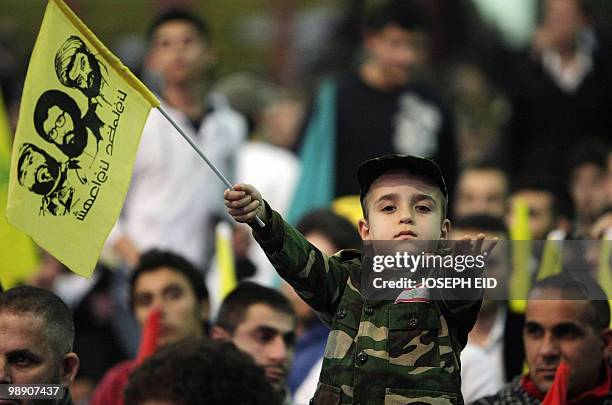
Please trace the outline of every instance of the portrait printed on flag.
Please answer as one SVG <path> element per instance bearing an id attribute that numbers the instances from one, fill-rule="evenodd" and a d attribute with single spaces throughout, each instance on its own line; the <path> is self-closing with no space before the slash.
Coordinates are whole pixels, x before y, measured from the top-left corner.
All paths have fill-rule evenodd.
<path id="1" fill-rule="evenodd" d="M 113 110 L 113 106 L 106 98 L 103 90 L 106 83 L 107 68 L 89 49 L 81 38 L 72 34 L 63 43 L 55 54 L 54 62 L 55 72 L 59 83 L 66 91 L 52 89 L 44 91 L 37 100 L 34 110 L 33 123 L 37 133 L 50 147 L 41 147 L 28 143 L 22 145 L 18 165 L 18 183 L 32 192 L 41 195 L 40 215 L 63 215 L 75 212 L 78 219 L 84 219 L 94 203 L 98 192 L 105 180 L 112 151 L 112 144 L 106 143 L 110 147 L 108 156 L 99 156 L 99 145 L 112 139 L 117 128 L 107 124 L 99 114 L 108 115 L 108 110 L 116 113 L 117 123 L 121 112 Z M 123 110 L 123 102 L 126 94 L 119 90 L 116 106 L 118 110 Z M 75 211 L 72 206 L 86 203 L 81 211 Z"/>
<path id="2" fill-rule="evenodd" d="M 130 182 L 132 169 L 142 131 L 151 108 L 159 105 L 159 101 L 93 34 L 62 0 L 49 0 L 38 37 L 32 53 L 24 86 L 12 155 L 7 208 L 7 217 L 11 223 L 27 233 L 41 246 L 74 271 L 86 276 L 91 274 L 107 236 L 118 217 Z"/>

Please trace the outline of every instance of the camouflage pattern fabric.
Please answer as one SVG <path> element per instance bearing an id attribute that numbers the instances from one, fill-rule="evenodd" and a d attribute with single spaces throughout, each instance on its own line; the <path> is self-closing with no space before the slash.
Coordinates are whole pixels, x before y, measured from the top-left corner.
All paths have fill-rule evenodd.
<path id="1" fill-rule="evenodd" d="M 521 376 L 518 376 L 502 388 L 498 394 L 480 399 L 472 403 L 474 405 L 540 405 L 541 401 L 528 395 L 528 393 L 521 387 Z M 588 403 L 592 405 L 612 405 L 612 391 L 604 398 L 598 401 Z"/>
<path id="2" fill-rule="evenodd" d="M 361 252 L 347 249 L 329 258 L 307 242 L 301 234 L 282 219 L 280 215 L 266 206 L 268 222 L 263 229 L 254 228 L 254 236 L 278 272 L 315 311 L 331 329 L 325 351 L 323 366 L 318 387 L 311 403 L 328 405 L 347 404 L 462 404 L 459 355 L 467 340 L 467 335 L 474 325 L 480 306 L 480 301 L 465 302 L 461 301 L 404 302 L 395 304 L 391 301 L 377 301 L 365 300 L 360 293 Z"/>

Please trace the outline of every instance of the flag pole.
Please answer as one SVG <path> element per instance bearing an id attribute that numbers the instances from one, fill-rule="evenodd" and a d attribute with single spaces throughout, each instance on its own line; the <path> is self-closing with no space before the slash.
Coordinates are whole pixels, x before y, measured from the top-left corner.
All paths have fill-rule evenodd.
<path id="1" fill-rule="evenodd" d="M 179 126 L 161 106 L 156 107 L 160 112 L 172 125 L 189 144 L 194 150 L 205 162 L 213 171 L 217 176 L 230 190 L 234 187 L 229 181 L 218 169 L 205 155 L 201 150 L 195 143 L 190 136 L 185 133 Z M 260 218 L 256 216 L 255 219 L 257 223 L 260 228 L 264 228 L 265 226 L 264 222 Z"/>

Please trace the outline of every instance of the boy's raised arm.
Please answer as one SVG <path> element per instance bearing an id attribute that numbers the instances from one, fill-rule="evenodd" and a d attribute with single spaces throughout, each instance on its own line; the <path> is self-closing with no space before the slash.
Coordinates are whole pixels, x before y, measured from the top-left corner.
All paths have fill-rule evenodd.
<path id="1" fill-rule="evenodd" d="M 252 227 L 254 236 L 281 277 L 287 281 L 296 291 L 318 314 L 322 320 L 330 323 L 338 305 L 351 271 L 354 267 L 359 267 L 359 262 L 346 255 L 328 257 L 311 244 L 294 228 L 283 220 L 281 216 L 270 208 L 256 188 L 247 184 L 236 184 L 233 189 L 224 191 L 225 204 L 229 213 L 237 222 L 246 223 Z M 254 221 L 256 215 L 265 223 L 265 228 L 260 228 Z"/>

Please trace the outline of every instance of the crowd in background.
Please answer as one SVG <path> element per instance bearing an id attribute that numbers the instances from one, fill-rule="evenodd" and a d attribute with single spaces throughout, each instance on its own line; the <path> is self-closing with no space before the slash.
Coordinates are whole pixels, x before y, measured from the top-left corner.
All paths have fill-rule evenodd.
<path id="1" fill-rule="evenodd" d="M 210 70 L 216 64 L 215 37 L 205 19 L 187 11 L 161 7 L 160 16 L 144 16 L 152 22 L 140 60 L 130 61 L 142 80 L 159 95 L 177 121 L 232 181 L 255 184 L 269 203 L 325 254 L 361 247 L 355 224 L 360 215 L 356 169 L 361 160 L 393 152 L 431 157 L 441 166 L 449 187 L 449 211 L 454 239 L 474 232 L 510 241 L 521 203 L 528 207 L 528 237 L 533 240 L 612 240 L 612 49 L 610 21 L 597 18 L 609 11 L 603 3 L 585 0 L 534 0 L 530 10 L 537 16 L 532 36 L 487 18 L 489 8 L 482 1 L 404 0 L 379 10 L 368 2 L 354 1 L 344 15 L 319 34 L 320 44 L 269 73 L 237 71 L 211 80 Z M 41 251 L 39 268 L 23 283 L 56 293 L 75 316 L 74 350 L 81 363 L 70 393 L 76 404 L 109 404 L 126 394 L 125 404 L 143 401 L 154 380 L 178 372 L 188 386 L 190 373 L 209 381 L 211 366 L 230 374 L 242 370 L 253 385 L 228 389 L 259 392 L 249 403 L 307 403 L 315 391 L 329 329 L 276 274 L 247 227 L 230 222 L 224 210 L 223 186 L 159 113 L 153 110 L 144 129 L 131 183 L 123 209 L 91 281 L 72 273 L 48 253 Z M 507 300 L 486 299 L 462 356 L 462 389 L 466 402 L 494 394 L 524 370 L 523 314 L 509 307 Z M 12 55 L 12 45 L 0 40 L 0 82 L 14 125 L 18 118 L 19 90 L 25 70 Z M 158 345 L 208 336 L 217 341 L 230 341 L 249 357 L 219 342 L 186 341 L 179 347 L 169 346 L 146 362 L 139 356 L 156 307 L 177 323 L 163 324 Z M 223 289 L 222 263 L 217 246 L 221 237 L 232 241 L 234 274 L 241 283 L 229 296 Z M 505 262 L 490 271 L 508 275 L 513 265 Z M 317 35 L 296 29 L 295 42 Z M 589 271 L 600 283 L 597 258 Z M 117 49 L 122 60 L 140 52 Z M 208 389 L 225 389 L 221 380 Z M 531 273 L 537 278 L 537 262 Z"/>

